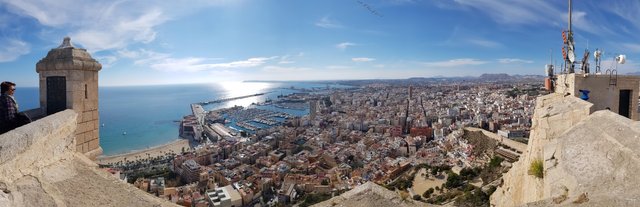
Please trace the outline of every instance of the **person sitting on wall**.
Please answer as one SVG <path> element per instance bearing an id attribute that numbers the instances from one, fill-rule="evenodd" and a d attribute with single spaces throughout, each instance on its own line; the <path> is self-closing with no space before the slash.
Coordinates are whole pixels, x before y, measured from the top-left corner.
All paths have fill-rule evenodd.
<path id="1" fill-rule="evenodd" d="M 0 134 L 4 133 L 18 127 L 31 122 L 30 118 L 23 113 L 18 113 L 18 105 L 14 97 L 15 89 L 16 84 L 8 81 L 5 81 L 0 84 L 0 89 L 1 93 L 0 98 Z"/>

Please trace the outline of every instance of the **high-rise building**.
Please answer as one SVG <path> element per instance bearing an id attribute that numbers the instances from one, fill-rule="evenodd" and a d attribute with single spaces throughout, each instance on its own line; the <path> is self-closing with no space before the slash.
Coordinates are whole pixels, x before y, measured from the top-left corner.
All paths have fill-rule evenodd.
<path id="1" fill-rule="evenodd" d="M 315 119 L 317 111 L 317 107 L 318 103 L 317 100 L 311 100 L 309 101 L 310 107 L 309 107 L 310 112 L 308 113 L 310 113 L 310 117 L 312 120 Z"/>

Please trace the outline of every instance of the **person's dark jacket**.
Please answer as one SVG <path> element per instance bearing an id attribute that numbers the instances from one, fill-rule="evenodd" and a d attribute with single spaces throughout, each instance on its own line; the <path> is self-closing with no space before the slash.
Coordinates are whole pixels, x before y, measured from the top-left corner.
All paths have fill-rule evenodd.
<path id="1" fill-rule="evenodd" d="M 4 133 L 17 127 L 18 123 L 17 116 L 18 118 L 18 108 L 16 102 L 13 98 L 6 94 L 1 94 L 0 97 L 0 133 Z"/>

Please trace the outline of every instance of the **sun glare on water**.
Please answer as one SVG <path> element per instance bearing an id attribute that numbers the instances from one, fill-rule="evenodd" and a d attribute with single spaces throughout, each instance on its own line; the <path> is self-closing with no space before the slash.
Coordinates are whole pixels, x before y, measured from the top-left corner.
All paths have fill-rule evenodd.
<path id="1" fill-rule="evenodd" d="M 224 91 L 224 95 L 220 98 L 230 98 L 251 95 L 259 93 L 268 92 L 264 91 L 272 85 L 270 83 L 248 82 L 222 82 L 220 84 Z M 223 107 L 227 107 L 240 106 L 246 107 L 252 104 L 252 103 L 256 103 L 263 99 L 258 96 L 250 97 L 231 101 L 225 102 Z"/>

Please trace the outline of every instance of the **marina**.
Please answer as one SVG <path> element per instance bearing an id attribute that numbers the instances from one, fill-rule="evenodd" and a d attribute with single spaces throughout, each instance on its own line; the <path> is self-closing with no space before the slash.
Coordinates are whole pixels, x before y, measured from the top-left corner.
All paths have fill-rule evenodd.
<path id="1" fill-rule="evenodd" d="M 260 96 L 270 93 L 273 93 L 271 92 L 267 92 L 263 93 L 258 93 L 250 95 L 235 97 L 230 98 L 226 98 L 215 100 L 202 102 L 196 103 L 200 105 L 205 105 L 219 103 L 235 100 L 247 98 L 251 97 Z"/>

